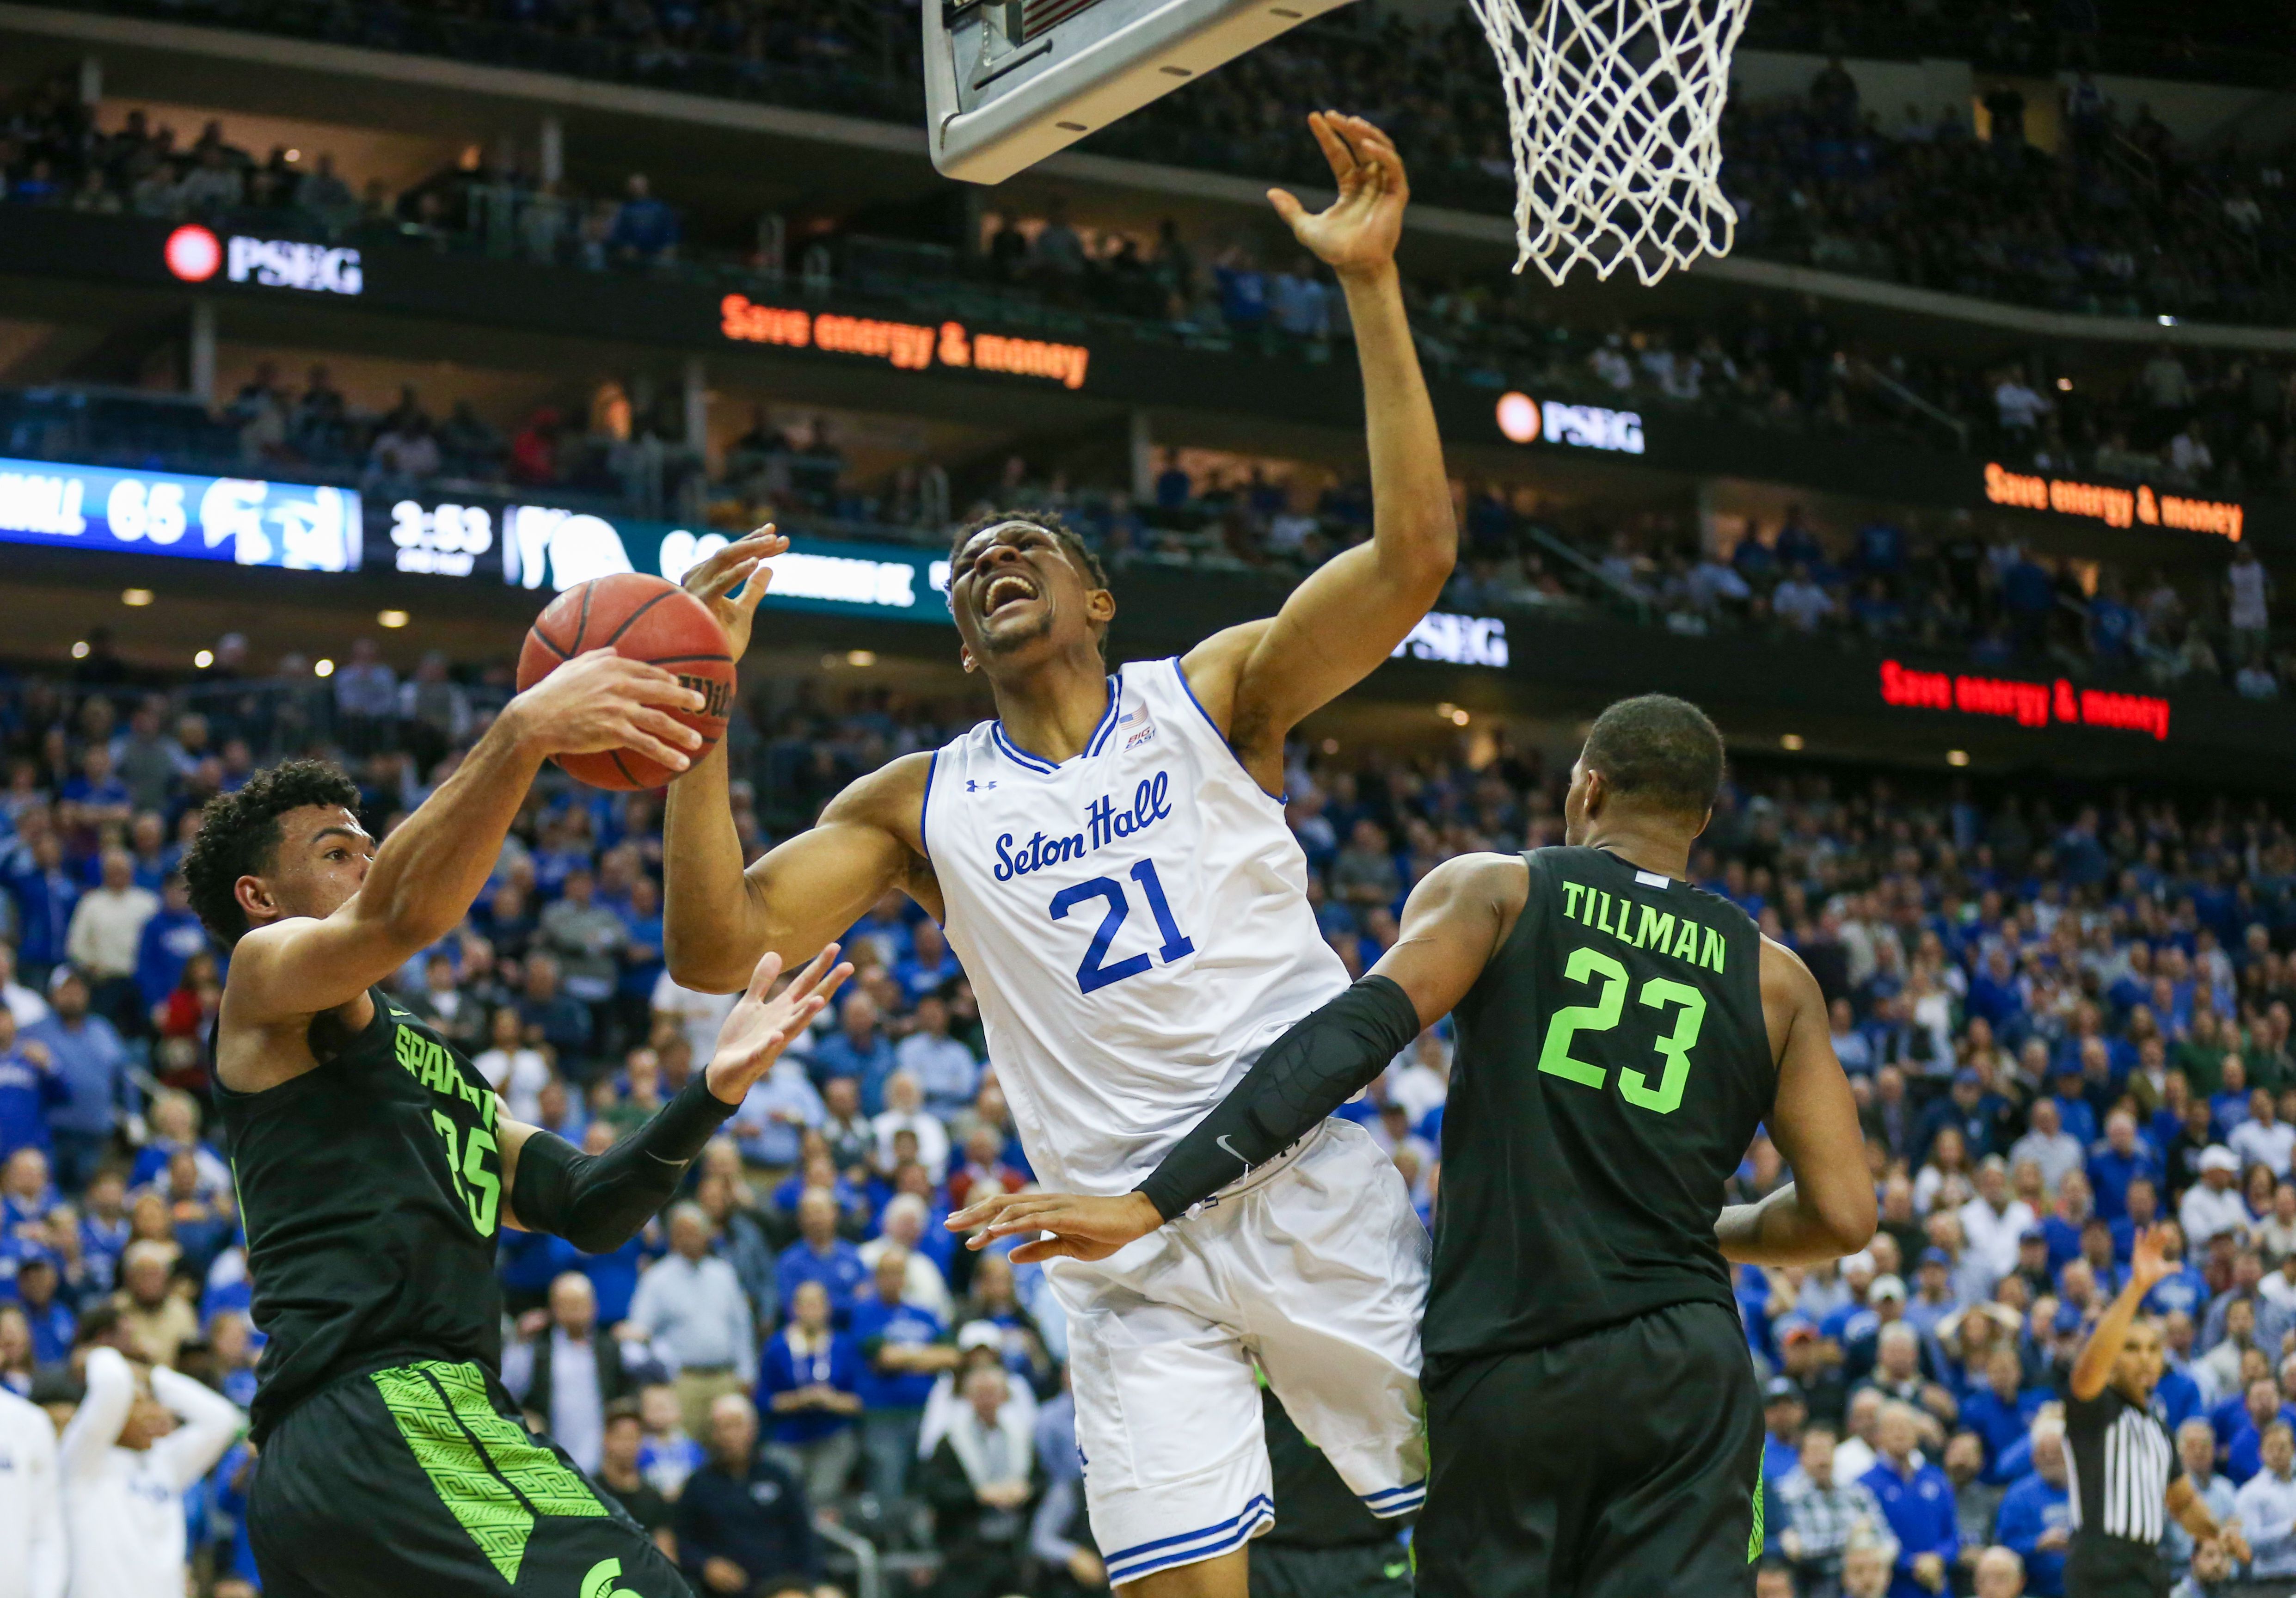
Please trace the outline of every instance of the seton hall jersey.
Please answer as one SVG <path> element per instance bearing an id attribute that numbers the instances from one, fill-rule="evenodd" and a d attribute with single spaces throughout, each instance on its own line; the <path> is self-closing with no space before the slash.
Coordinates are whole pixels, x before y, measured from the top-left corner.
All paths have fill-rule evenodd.
<path id="1" fill-rule="evenodd" d="M 1058 765 L 1016 747 L 997 721 L 984 722 L 934 754 L 921 832 L 945 899 L 947 937 L 977 994 L 993 1062 L 1030 1162 L 1049 1188 L 1107 1196 L 1129 1191 L 1234 1084 L 1269 1042 L 1348 986 L 1346 970 L 1324 940 L 1306 897 L 1306 861 L 1276 799 L 1258 787 L 1193 695 L 1176 659 L 1126 664 L 1110 680 L 1110 707 L 1081 755 Z"/>

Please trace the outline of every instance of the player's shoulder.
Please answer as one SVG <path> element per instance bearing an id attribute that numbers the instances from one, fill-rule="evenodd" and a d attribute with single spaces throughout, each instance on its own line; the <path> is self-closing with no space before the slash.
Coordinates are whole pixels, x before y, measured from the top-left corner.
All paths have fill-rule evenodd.
<path id="1" fill-rule="evenodd" d="M 855 823 L 876 826 L 899 836 L 914 835 L 922 811 L 934 766 L 942 750 L 918 750 L 898 757 L 851 782 L 829 802 L 821 815 L 822 824 Z"/>
<path id="2" fill-rule="evenodd" d="M 1475 851 L 1450 856 L 1430 870 L 1412 895 L 1414 899 L 1423 894 L 1447 898 L 1465 897 L 1486 898 L 1520 907 L 1528 896 L 1532 871 L 1531 857 L 1514 852 Z"/>

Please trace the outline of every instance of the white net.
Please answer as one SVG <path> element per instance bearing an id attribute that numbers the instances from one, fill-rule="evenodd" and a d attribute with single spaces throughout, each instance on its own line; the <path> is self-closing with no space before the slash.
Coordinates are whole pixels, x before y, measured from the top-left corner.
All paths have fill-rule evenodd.
<path id="1" fill-rule="evenodd" d="M 1469 0 L 1497 57 L 1505 86 L 1517 185 L 1518 270 L 1533 262 L 1557 286 L 1582 261 L 1604 280 L 1627 263 L 1646 286 L 1702 254 L 1726 255 L 1734 234 L 1735 214 L 1720 187 L 1719 124 L 1728 90 L 1731 60 L 1751 0 Z"/>

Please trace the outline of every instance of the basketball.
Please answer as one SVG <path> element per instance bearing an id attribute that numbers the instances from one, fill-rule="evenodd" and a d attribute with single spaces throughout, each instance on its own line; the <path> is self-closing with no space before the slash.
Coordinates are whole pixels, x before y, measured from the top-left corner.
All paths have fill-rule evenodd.
<path id="1" fill-rule="evenodd" d="M 701 733 L 706 742 L 693 756 L 698 763 L 723 737 L 737 676 L 726 634 L 701 601 L 660 577 L 621 572 L 579 584 L 563 592 L 537 617 L 526 636 L 518 664 L 517 688 L 522 692 L 574 655 L 607 647 L 627 659 L 660 665 L 675 672 L 683 685 L 704 693 L 707 702 L 701 712 L 670 709 L 671 716 Z M 645 755 L 624 750 L 554 757 L 558 765 L 583 783 L 611 791 L 657 789 L 678 774 Z"/>

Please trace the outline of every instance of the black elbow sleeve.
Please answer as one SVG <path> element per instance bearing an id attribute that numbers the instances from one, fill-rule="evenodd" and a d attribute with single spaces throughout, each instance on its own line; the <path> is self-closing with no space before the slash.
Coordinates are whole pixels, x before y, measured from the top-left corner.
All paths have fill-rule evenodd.
<path id="1" fill-rule="evenodd" d="M 1138 1189 L 1168 1221 L 1296 1142 L 1376 1077 L 1422 1030 L 1416 1007 L 1398 984 L 1382 975 L 1365 977 L 1288 1030 L 1265 1051 L 1242 1080 L 1173 1150 Z"/>
<path id="2" fill-rule="evenodd" d="M 537 1130 L 521 1148 L 512 1196 L 512 1209 L 524 1226 L 557 1234 L 587 1253 L 611 1253 L 637 1233 L 673 1197 L 691 1161 L 736 1109 L 710 1094 L 698 1074 L 679 1094 L 639 1129 L 601 1155 L 585 1155 L 556 1134 Z"/>

